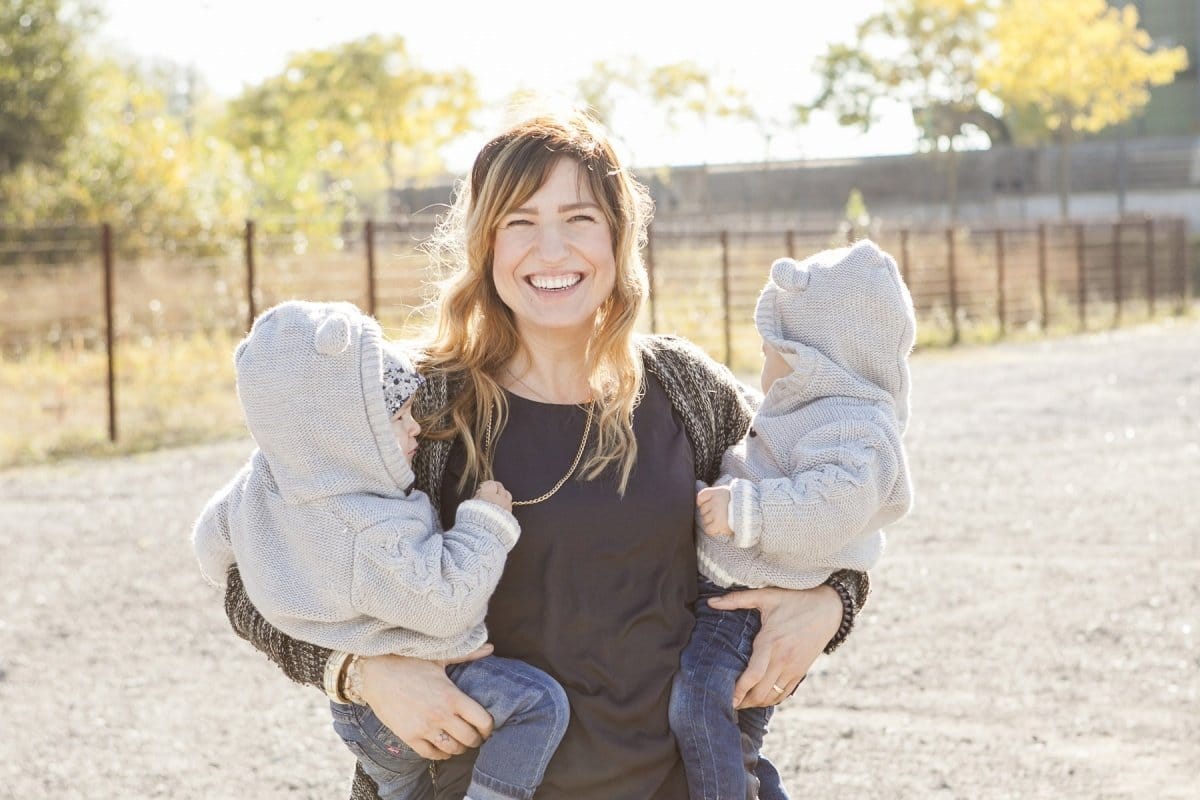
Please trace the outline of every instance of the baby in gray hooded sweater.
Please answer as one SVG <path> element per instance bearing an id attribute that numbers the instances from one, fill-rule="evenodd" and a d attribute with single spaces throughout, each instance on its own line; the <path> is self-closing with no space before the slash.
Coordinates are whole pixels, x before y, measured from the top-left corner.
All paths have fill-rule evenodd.
<path id="1" fill-rule="evenodd" d="M 420 429 L 411 412 L 413 397 L 423 383 L 406 354 L 384 338 L 378 323 L 350 304 L 291 301 L 263 312 L 235 351 L 238 396 L 257 448 L 237 475 L 208 502 L 193 530 L 193 543 L 204 575 L 218 586 L 236 562 L 247 596 L 270 623 L 292 637 L 356 656 L 396 653 L 430 660 L 462 658 L 487 642 L 484 620 L 488 601 L 520 532 L 508 494 L 497 481 L 484 482 L 475 498 L 460 504 L 453 529 L 440 531 L 429 497 L 415 488 L 411 463 Z M 477 800 L 532 797 L 566 729 L 569 713 L 566 694 L 549 675 L 522 662 L 491 656 L 446 667 L 450 678 L 494 717 L 493 735 L 480 747 L 467 797 Z M 331 704 L 335 728 L 379 787 L 380 798 L 431 797 L 428 762 L 383 726 L 359 696 Z M 444 731 L 433 744 L 451 743 Z"/>
<path id="2" fill-rule="evenodd" d="M 769 587 L 807 589 L 820 585 L 836 570 L 868 571 L 881 556 L 885 541 L 883 527 L 906 515 L 912 503 L 912 489 L 902 437 L 908 421 L 910 382 L 907 359 L 916 338 L 913 304 L 894 260 L 866 239 L 850 247 L 820 252 L 802 261 L 778 259 L 756 306 L 755 323 L 763 341 L 762 401 L 746 438 L 724 455 L 720 480 L 698 493 L 698 564 L 701 575 L 696 627 L 682 658 L 671 696 L 671 724 L 683 756 L 692 800 L 743 798 L 779 800 L 787 797 L 775 768 L 759 754 L 772 708 L 733 709 L 733 687 L 748 663 L 753 640 L 761 623 L 757 610 L 716 610 L 706 601 L 735 589 Z M 773 685 L 781 700 L 792 687 Z"/>

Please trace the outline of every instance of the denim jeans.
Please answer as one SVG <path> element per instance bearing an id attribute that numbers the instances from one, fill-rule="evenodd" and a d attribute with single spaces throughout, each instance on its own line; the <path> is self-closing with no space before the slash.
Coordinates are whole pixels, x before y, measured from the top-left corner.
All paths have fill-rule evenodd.
<path id="1" fill-rule="evenodd" d="M 711 608 L 706 601 L 729 591 L 701 577 L 695 610 L 696 625 L 681 658 L 681 668 L 675 679 L 670 702 L 670 723 L 684 762 L 691 800 L 788 800 L 776 768 L 760 752 L 773 707 L 735 710 L 732 703 L 734 685 L 748 664 L 753 642 L 762 625 L 758 610 L 723 611 Z"/>
<path id="2" fill-rule="evenodd" d="M 492 656 L 475 661 L 447 666 L 447 673 L 456 686 L 483 706 L 494 719 L 493 735 L 480 746 L 467 795 L 474 800 L 530 800 L 541 782 L 548 763 L 565 732 L 569 718 L 568 700 L 561 686 L 546 673 L 519 661 Z M 432 800 L 434 793 L 428 762 L 395 736 L 366 706 L 331 703 L 334 728 L 358 759 L 364 772 L 378 784 L 380 800 Z"/>

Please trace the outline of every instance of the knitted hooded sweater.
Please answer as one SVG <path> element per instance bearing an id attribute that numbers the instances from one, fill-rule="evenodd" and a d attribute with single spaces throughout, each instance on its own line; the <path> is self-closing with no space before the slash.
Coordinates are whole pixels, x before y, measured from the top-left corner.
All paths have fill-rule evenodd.
<path id="1" fill-rule="evenodd" d="M 868 240 L 847 248 L 823 251 L 799 263 L 790 259 L 777 260 L 756 307 L 755 323 L 765 343 L 779 352 L 793 370 L 771 385 L 752 422 L 750 434 L 723 457 L 720 484 L 730 488 L 729 524 L 735 535 L 718 539 L 697 532 L 700 571 L 719 585 L 803 589 L 823 583 L 835 569 L 868 570 L 878 561 L 886 542 L 882 527 L 905 515 L 912 503 L 912 488 L 902 437 L 908 419 L 910 382 L 907 358 L 915 339 L 913 304 L 893 259 Z"/>
<path id="2" fill-rule="evenodd" d="M 235 352 L 238 392 L 248 426 L 259 448 L 233 480 L 210 500 L 193 530 L 193 542 L 203 572 L 212 582 L 221 584 L 236 561 L 245 593 L 271 624 L 288 635 L 326 647 L 368 655 L 400 652 L 426 659 L 454 658 L 468 653 L 485 643 L 484 612 L 520 529 L 511 513 L 478 499 L 460 504 L 453 529 L 441 532 L 427 495 L 411 488 L 414 474 L 397 442 L 385 401 L 382 374 L 386 344 L 378 324 L 349 304 L 287 302 L 263 313 Z"/>

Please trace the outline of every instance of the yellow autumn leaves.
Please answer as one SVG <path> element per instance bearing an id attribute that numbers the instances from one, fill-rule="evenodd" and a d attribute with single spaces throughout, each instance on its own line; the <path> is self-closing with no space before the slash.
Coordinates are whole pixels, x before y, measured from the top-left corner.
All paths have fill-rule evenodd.
<path id="1" fill-rule="evenodd" d="M 1149 87 L 1171 83 L 1176 73 L 1188 67 L 1185 47 L 1156 48 L 1148 33 L 1140 28 L 1137 10 L 1132 4 L 1116 9 L 1102 0 L 1009 0 L 999 5 L 991 38 L 995 46 L 978 67 L 980 84 L 1010 107 L 1037 109 L 1048 129 L 1065 134 L 1092 133 L 1127 120 L 1149 102 Z"/>

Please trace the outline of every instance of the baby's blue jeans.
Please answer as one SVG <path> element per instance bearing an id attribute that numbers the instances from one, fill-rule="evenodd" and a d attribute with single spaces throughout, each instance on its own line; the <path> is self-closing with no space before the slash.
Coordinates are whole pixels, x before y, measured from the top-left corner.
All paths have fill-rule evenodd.
<path id="1" fill-rule="evenodd" d="M 776 768 L 760 752 L 773 707 L 735 710 L 732 702 L 734 685 L 748 664 L 754 639 L 762 625 L 757 609 L 726 611 L 710 608 L 707 599 L 731 592 L 701 577 L 695 611 L 696 625 L 681 658 L 681 668 L 674 681 L 670 703 L 670 723 L 683 759 L 689 787 L 690 800 L 789 800 Z"/>
<path id="2" fill-rule="evenodd" d="M 467 796 L 475 800 L 531 800 L 542 780 L 548 763 L 565 732 L 569 718 L 569 703 L 561 686 L 546 673 L 520 661 L 491 656 L 475 661 L 447 666 L 447 673 L 457 687 L 481 705 L 494 717 L 493 735 L 480 746 Z M 428 762 L 400 740 L 365 706 L 331 703 L 334 728 L 358 759 L 364 772 L 378 784 L 380 800 L 433 800 L 434 794 Z"/>

